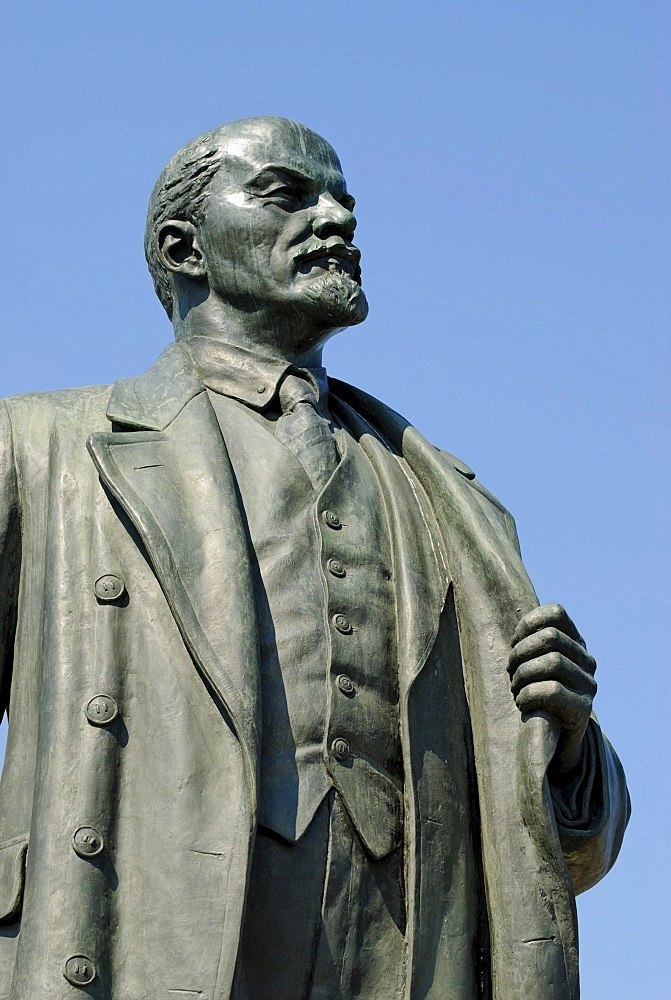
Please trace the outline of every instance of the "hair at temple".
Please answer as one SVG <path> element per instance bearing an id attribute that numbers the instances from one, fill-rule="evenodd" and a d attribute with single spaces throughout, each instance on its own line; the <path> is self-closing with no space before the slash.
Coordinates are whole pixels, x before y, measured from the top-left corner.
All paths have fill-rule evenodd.
<path id="1" fill-rule="evenodd" d="M 221 135 L 226 126 L 221 126 L 194 139 L 175 154 L 160 174 L 150 197 L 145 232 L 145 254 L 156 292 L 168 315 L 172 319 L 173 305 L 172 290 L 168 272 L 162 263 L 158 252 L 157 235 L 162 224 L 169 219 L 176 219 L 197 224 L 203 220 L 209 185 L 221 165 L 223 158 Z"/>

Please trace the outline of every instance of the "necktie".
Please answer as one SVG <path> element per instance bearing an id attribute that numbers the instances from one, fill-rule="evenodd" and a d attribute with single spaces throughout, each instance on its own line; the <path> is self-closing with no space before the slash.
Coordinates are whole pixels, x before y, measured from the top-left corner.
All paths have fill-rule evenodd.
<path id="1" fill-rule="evenodd" d="M 305 378 L 288 374 L 279 388 L 279 400 L 282 412 L 276 423 L 275 435 L 295 456 L 303 467 L 315 489 L 321 491 L 337 466 L 339 459 L 334 437 L 328 420 L 320 415 L 315 390 Z"/>

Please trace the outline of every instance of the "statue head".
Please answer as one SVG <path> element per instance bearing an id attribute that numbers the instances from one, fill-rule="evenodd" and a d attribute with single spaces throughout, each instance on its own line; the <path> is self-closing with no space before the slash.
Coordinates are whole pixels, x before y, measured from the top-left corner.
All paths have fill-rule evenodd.
<path id="1" fill-rule="evenodd" d="M 334 150 L 325 140 L 304 126 L 280 117 L 264 116 L 227 123 L 195 139 L 178 151 L 163 169 L 150 198 L 145 237 L 145 252 L 158 296 L 178 330 L 190 311 L 208 302 L 209 313 L 229 322 L 232 315 L 281 329 L 295 329 L 298 335 L 323 341 L 333 332 L 365 320 L 368 307 L 361 286 L 359 252 L 352 242 L 356 222 L 340 164 Z"/>

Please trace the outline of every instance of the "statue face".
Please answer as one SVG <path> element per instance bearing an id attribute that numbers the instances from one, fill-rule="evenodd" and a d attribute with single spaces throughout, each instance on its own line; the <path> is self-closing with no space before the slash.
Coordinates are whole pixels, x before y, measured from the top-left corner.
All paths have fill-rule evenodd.
<path id="1" fill-rule="evenodd" d="M 210 186 L 205 219 L 199 228 L 200 244 L 205 261 L 210 289 L 241 310 L 269 309 L 284 317 L 291 314 L 320 331 L 330 331 L 361 322 L 369 310 L 361 285 L 358 251 L 351 241 L 356 224 L 352 211 L 355 202 L 347 192 L 341 166 L 333 149 L 316 134 L 295 123 L 280 119 L 252 123 L 224 142 L 224 160 Z"/>

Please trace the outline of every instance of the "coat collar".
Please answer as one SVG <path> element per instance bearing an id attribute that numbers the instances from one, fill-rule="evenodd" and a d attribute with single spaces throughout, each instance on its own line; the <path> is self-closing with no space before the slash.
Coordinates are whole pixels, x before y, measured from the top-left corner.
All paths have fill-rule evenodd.
<path id="1" fill-rule="evenodd" d="M 149 370 L 139 376 L 117 380 L 113 388 L 107 410 L 107 418 L 114 423 L 132 428 L 162 431 L 174 420 L 188 402 L 207 387 L 218 393 L 234 398 L 259 411 L 266 409 L 275 397 L 279 384 L 287 372 L 294 371 L 307 376 L 315 388 L 320 400 L 329 395 L 325 369 L 296 369 L 292 364 L 278 361 L 233 345 L 217 344 L 215 349 L 207 338 L 195 338 L 189 346 L 176 342 L 169 344 Z"/>
<path id="2" fill-rule="evenodd" d="M 312 384 L 318 399 L 324 402 L 328 392 L 328 382 L 324 368 L 298 368 L 288 361 L 271 357 L 238 345 L 204 336 L 196 336 L 183 343 L 183 347 L 189 354 L 196 370 L 204 385 L 217 393 L 239 400 L 254 410 L 263 411 L 270 406 L 285 375 L 289 373 L 302 375 Z"/>
<path id="3" fill-rule="evenodd" d="M 113 387 L 107 410 L 107 418 L 114 423 L 133 428 L 163 431 L 175 418 L 192 398 L 204 390 L 189 354 L 179 343 L 171 343 L 165 349 L 151 368 L 146 372 L 138 376 L 118 380 Z"/>

